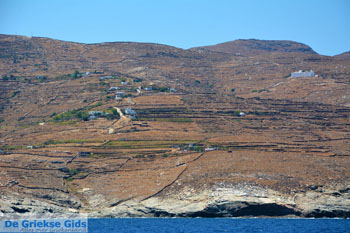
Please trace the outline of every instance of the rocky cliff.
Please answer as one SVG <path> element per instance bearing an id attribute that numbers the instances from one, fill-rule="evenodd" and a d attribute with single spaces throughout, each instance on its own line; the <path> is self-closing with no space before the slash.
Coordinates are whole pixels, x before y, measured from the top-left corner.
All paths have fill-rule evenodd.
<path id="1" fill-rule="evenodd" d="M 220 187 L 210 190 L 203 190 L 199 193 L 194 189 L 163 197 L 152 197 L 145 200 L 121 200 L 110 206 L 104 206 L 105 200 L 104 196 L 92 197 L 95 203 L 94 207 L 81 211 L 79 201 L 71 198 L 55 196 L 54 202 L 69 202 L 72 208 L 67 208 L 44 201 L 40 201 L 15 194 L 1 197 L 1 212 L 7 213 L 88 213 L 90 217 L 317 217 L 326 217 L 331 218 L 333 217 L 350 218 L 350 202 L 348 186 L 344 187 L 335 187 L 332 189 L 323 188 L 315 190 L 290 194 L 284 194 L 273 190 L 247 184 L 238 184 L 231 187 Z"/>

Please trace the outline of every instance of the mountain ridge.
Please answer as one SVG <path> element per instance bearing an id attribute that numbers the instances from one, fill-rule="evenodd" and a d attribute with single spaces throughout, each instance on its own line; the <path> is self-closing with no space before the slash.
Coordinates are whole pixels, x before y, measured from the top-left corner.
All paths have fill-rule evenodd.
<path id="1" fill-rule="evenodd" d="M 149 42 L 120 41 L 109 41 L 92 43 L 74 42 L 76 41 L 63 40 L 46 37 L 24 36 L 18 35 L 0 34 L 0 39 L 7 37 L 8 38 L 18 38 L 30 40 L 31 39 L 43 39 L 54 40 L 60 42 L 64 42 L 69 43 L 86 45 L 111 44 L 133 44 L 156 45 L 160 45 L 180 49 L 182 50 L 201 49 L 201 48 L 206 49 L 213 51 L 231 53 L 237 53 L 234 51 L 222 51 L 221 47 L 228 45 L 229 47 L 233 45 L 240 45 L 248 49 L 248 48 L 261 50 L 269 49 L 273 52 L 304 52 L 312 54 L 318 54 L 309 46 L 303 43 L 295 41 L 287 40 L 272 40 L 250 39 L 240 39 L 218 43 L 219 44 L 201 46 L 197 46 L 186 49 L 166 44 Z M 274 51 L 273 47 L 294 46 L 298 45 L 297 49 L 292 51 L 286 50 L 284 51 L 277 48 Z"/>
<path id="2" fill-rule="evenodd" d="M 266 53 L 271 52 L 286 52 L 288 53 L 293 52 L 297 52 L 311 54 L 318 54 L 309 46 L 305 44 L 298 42 L 287 40 L 270 40 L 248 39 L 237 39 L 239 40 L 230 41 L 208 46 L 197 47 L 195 48 L 201 49 L 205 49 L 213 51 L 227 53 L 231 54 L 248 55 L 246 56 L 253 55 L 257 55 Z"/>
<path id="3" fill-rule="evenodd" d="M 220 52 L 224 53 L 233 54 L 239 53 L 242 55 L 254 55 L 261 54 L 265 52 L 297 52 L 321 55 L 315 51 L 308 45 L 304 43 L 296 41 L 288 40 L 267 40 L 251 38 L 252 39 L 238 39 L 230 41 L 222 42 L 215 44 L 209 45 L 205 45 L 192 47 L 187 49 L 171 45 L 161 43 L 151 42 L 124 41 L 113 41 L 95 42 L 89 43 L 72 41 L 68 40 L 58 39 L 48 37 L 36 36 L 13 35 L 9 34 L 0 34 L 0 40 L 5 38 L 9 39 L 13 39 L 18 38 L 28 40 L 32 39 L 51 40 L 59 42 L 70 43 L 74 44 L 87 45 L 117 44 L 132 44 L 155 45 L 165 46 L 169 47 L 184 50 L 192 50 L 203 49 L 215 52 Z M 297 46 L 297 49 L 291 50 L 281 50 L 280 46 Z M 348 53 L 348 51 L 338 54 L 334 55 L 333 57 Z M 249 49 L 254 50 L 250 52 L 243 51 Z M 237 49 L 237 46 L 242 46 L 241 50 Z M 323 55 L 326 56 L 331 56 L 329 55 Z M 276 48 L 274 49 L 274 45 Z"/>

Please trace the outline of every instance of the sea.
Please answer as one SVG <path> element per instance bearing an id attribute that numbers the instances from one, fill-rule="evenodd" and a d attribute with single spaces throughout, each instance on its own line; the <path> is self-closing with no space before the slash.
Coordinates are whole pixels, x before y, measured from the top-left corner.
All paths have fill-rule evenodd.
<path id="1" fill-rule="evenodd" d="M 345 233 L 350 232 L 350 219 L 297 219 L 249 218 L 245 219 L 241 218 L 109 218 L 111 219 L 103 218 L 99 219 L 88 219 L 88 233 L 96 233 L 159 233 L 204 233 L 227 232 L 232 232 L 237 233 L 241 232 L 245 233 L 258 232 L 281 232 L 289 233 L 293 232 L 298 233 L 311 233 L 315 232 L 320 233 Z"/>

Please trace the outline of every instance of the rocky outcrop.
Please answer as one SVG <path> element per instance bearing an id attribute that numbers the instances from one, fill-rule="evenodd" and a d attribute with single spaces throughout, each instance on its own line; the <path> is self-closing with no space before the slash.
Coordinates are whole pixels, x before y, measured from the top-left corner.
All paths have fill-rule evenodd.
<path id="1" fill-rule="evenodd" d="M 116 217 L 253 217 L 261 216 L 280 217 L 286 216 L 303 217 L 342 217 L 346 218 L 350 217 L 350 205 L 349 192 L 339 196 L 326 192 L 311 191 L 303 193 L 298 193 L 294 195 L 288 195 L 277 192 L 273 190 L 265 189 L 248 185 L 240 185 L 228 188 L 219 188 L 212 190 L 203 191 L 199 193 L 185 192 L 175 196 L 163 197 L 154 197 L 141 202 L 133 200 L 127 201 L 117 206 L 110 208 L 105 208 L 92 213 L 93 216 Z"/>
<path id="2" fill-rule="evenodd" d="M 46 198 L 46 200 L 42 198 L 33 198 L 29 196 L 21 195 L 17 193 L 1 193 L 0 198 L 0 212 L 5 213 L 63 213 L 67 213 L 72 212 L 70 213 L 78 212 L 77 210 L 80 206 L 79 201 L 77 198 L 66 195 L 56 195 Z"/>
<path id="3" fill-rule="evenodd" d="M 229 187 L 215 187 L 212 189 L 199 192 L 195 190 L 185 190 L 176 195 L 162 196 L 152 197 L 144 201 L 135 199 L 117 201 L 114 205 L 99 207 L 96 204 L 92 209 L 80 207 L 78 199 L 71 208 L 58 204 L 66 198 L 64 196 L 50 202 L 41 200 L 24 197 L 14 194 L 2 196 L 0 200 L 1 212 L 6 213 L 75 213 L 77 212 L 88 213 L 92 217 L 267 217 L 333 217 L 350 218 L 350 190 L 343 187 L 314 190 L 293 194 L 285 194 L 272 190 L 246 184 L 240 184 Z M 94 196 L 95 203 L 100 203 L 104 200 L 104 196 Z"/>
<path id="4" fill-rule="evenodd" d="M 114 204 L 101 206 L 100 204 L 105 202 L 105 198 L 101 195 L 96 195 L 90 198 L 91 207 L 82 207 L 79 200 L 75 197 L 70 197 L 66 195 L 55 195 L 45 200 L 26 197 L 13 193 L 9 193 L 0 197 L 0 213 L 87 213 L 92 217 L 267 217 L 331 217 L 350 218 L 350 189 L 345 187 L 329 188 L 320 188 L 313 190 L 291 194 L 284 194 L 273 190 L 247 184 L 238 184 L 224 187 L 217 186 L 209 190 L 197 191 L 193 189 L 188 189 L 173 195 L 151 197 L 143 201 L 138 199 L 116 200 Z"/>

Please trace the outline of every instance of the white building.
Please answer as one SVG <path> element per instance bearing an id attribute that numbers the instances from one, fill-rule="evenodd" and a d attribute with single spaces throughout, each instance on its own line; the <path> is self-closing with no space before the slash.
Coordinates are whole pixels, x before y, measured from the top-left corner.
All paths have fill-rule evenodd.
<path id="1" fill-rule="evenodd" d="M 102 114 L 102 111 L 90 111 L 89 114 L 89 120 L 93 120 L 98 118 L 96 117 L 102 116 L 103 112 Z"/>
<path id="2" fill-rule="evenodd" d="M 313 70 L 308 71 L 304 71 L 300 70 L 297 72 L 292 72 L 291 75 L 292 78 L 305 77 L 314 77 L 315 75 Z"/>
<path id="3" fill-rule="evenodd" d="M 135 115 L 136 113 L 136 111 L 130 108 L 126 108 L 125 110 L 125 114 L 128 115 Z"/>
<path id="4" fill-rule="evenodd" d="M 91 111 L 90 110 L 89 115 L 101 116 L 103 113 L 102 111 Z"/>
<path id="5" fill-rule="evenodd" d="M 81 74 L 83 75 L 81 76 L 86 77 L 90 75 L 90 72 L 86 72 Z"/>
<path id="6" fill-rule="evenodd" d="M 113 79 L 113 76 L 104 76 L 100 78 L 100 81 L 102 81 L 106 79 Z"/>
<path id="7" fill-rule="evenodd" d="M 119 90 L 121 88 L 114 86 L 116 87 L 111 87 L 110 86 L 109 91 Z"/>
<path id="8" fill-rule="evenodd" d="M 209 151 L 213 151 L 216 149 L 213 147 L 209 147 L 209 146 L 205 148 L 204 151 L 209 152 Z"/>
<path id="9" fill-rule="evenodd" d="M 115 95 L 115 99 L 117 100 L 121 99 L 125 96 L 125 92 L 116 92 Z"/>

